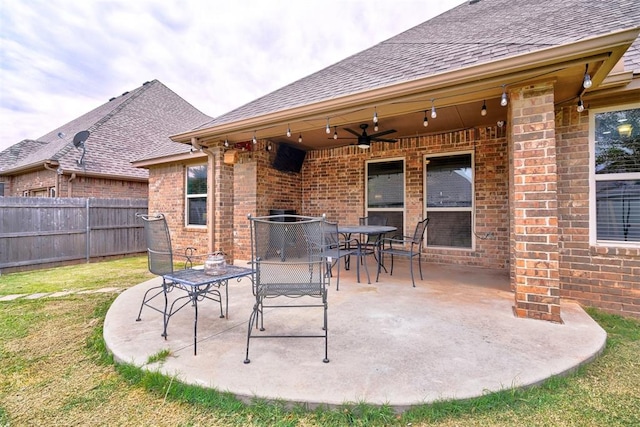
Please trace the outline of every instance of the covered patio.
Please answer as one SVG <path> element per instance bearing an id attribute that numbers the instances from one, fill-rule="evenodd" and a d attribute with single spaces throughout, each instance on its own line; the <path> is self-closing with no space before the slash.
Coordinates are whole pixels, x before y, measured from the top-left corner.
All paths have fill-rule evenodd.
<path id="1" fill-rule="evenodd" d="M 247 402 L 254 398 L 279 400 L 312 408 L 318 406 L 338 407 L 343 404 L 364 402 L 375 405 L 391 405 L 398 413 L 415 405 L 448 399 L 465 399 L 504 389 L 535 385 L 552 376 L 568 373 L 597 356 L 605 347 L 606 333 L 576 303 L 562 299 L 563 324 L 516 317 L 513 313 L 514 300 L 507 271 L 429 263 L 424 270 L 426 276 L 412 288 L 407 265 L 398 262 L 392 276 L 382 272 L 379 282 L 356 281 L 355 270 L 341 271 L 339 292 L 332 278 L 328 299 L 329 321 L 329 363 L 323 363 L 323 341 L 318 339 L 275 339 L 251 340 L 251 364 L 244 364 L 248 318 L 255 300 L 251 292 L 251 281 L 247 278 L 229 285 L 229 319 L 220 319 L 218 310 L 208 301 L 200 305 L 198 327 L 198 356 L 193 355 L 193 311 L 188 306 L 170 320 L 167 341 L 162 338 L 162 315 L 146 308 L 139 323 L 135 321 L 144 290 L 159 283 L 156 278 L 127 290 L 115 300 L 106 316 L 104 327 L 105 342 L 117 361 L 161 372 L 180 381 L 228 392 Z M 291 330 L 315 332 L 321 325 L 321 309 L 272 310 L 265 314 L 265 327 L 272 333 Z M 164 361 L 148 364 L 148 358 L 168 349 L 171 353 Z M 368 270 L 375 272 L 372 259 Z"/>

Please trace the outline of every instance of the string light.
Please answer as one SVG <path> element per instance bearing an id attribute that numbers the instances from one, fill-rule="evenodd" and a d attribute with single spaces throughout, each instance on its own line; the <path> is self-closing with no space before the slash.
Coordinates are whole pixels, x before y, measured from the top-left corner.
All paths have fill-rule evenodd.
<path id="1" fill-rule="evenodd" d="M 484 100 L 483 103 L 481 110 L 481 116 L 486 116 L 487 114 L 487 110 L 486 103 Z"/>
<path id="2" fill-rule="evenodd" d="M 502 94 L 500 103 L 503 107 L 507 106 L 508 102 L 508 100 L 505 87 L 503 84 L 503 92 Z"/>
<path id="3" fill-rule="evenodd" d="M 286 135 L 287 137 L 291 137 L 291 130 L 289 124 L 288 125 Z"/>
<path id="4" fill-rule="evenodd" d="M 592 81 L 590 76 L 588 72 L 588 64 L 586 64 L 585 73 L 583 81 L 583 87 L 586 89 L 590 88 L 592 85 Z"/>
<path id="5" fill-rule="evenodd" d="M 424 116 L 423 125 L 424 127 L 428 127 L 429 124 L 427 114 L 427 110 L 424 111 Z"/>
<path id="6" fill-rule="evenodd" d="M 374 131 L 377 132 L 379 129 L 379 123 L 375 123 L 374 127 Z"/>
<path id="7" fill-rule="evenodd" d="M 579 112 L 583 112 L 584 110 L 584 106 L 583 102 L 581 98 L 578 99 L 577 110 Z"/>
<path id="8" fill-rule="evenodd" d="M 302 143 L 303 140 L 302 135 L 300 132 L 298 139 L 298 142 L 301 143 Z"/>
<path id="9" fill-rule="evenodd" d="M 376 109 L 376 107 L 374 107 L 373 123 L 376 124 L 378 123 L 378 117 Z"/>
<path id="10" fill-rule="evenodd" d="M 255 144 L 257 143 L 256 132 L 257 131 L 254 131 L 253 140 L 252 138 L 252 143 Z"/>
<path id="11" fill-rule="evenodd" d="M 229 146 L 228 138 L 225 138 L 224 145 L 227 149 Z"/>
<path id="12" fill-rule="evenodd" d="M 334 126 L 334 130 L 333 139 L 336 140 L 338 139 L 337 128 L 337 126 Z"/>
<path id="13" fill-rule="evenodd" d="M 325 130 L 327 134 L 330 134 L 330 127 L 329 118 L 327 118 L 326 127 L 326 129 Z"/>
<path id="14" fill-rule="evenodd" d="M 435 100 L 436 99 L 432 99 L 431 117 L 434 119 L 437 117 L 437 114 L 434 102 Z"/>

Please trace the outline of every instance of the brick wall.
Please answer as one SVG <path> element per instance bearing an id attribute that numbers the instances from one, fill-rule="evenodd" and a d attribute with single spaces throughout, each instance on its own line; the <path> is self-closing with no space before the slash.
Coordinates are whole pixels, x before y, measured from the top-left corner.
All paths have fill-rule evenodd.
<path id="1" fill-rule="evenodd" d="M 592 247 L 589 243 L 589 112 L 578 113 L 573 105 L 557 110 L 556 115 L 556 127 L 558 135 L 558 204 L 560 237 L 559 241 L 561 296 L 573 299 L 584 305 L 593 306 L 612 313 L 640 317 L 640 249 L 607 247 Z"/>
<path id="2" fill-rule="evenodd" d="M 147 198 L 147 182 L 129 181 L 80 176 L 73 178 L 69 175 L 59 175 L 55 172 L 44 169 L 11 177 L 9 189 L 5 194 L 9 196 L 22 196 L 24 191 L 30 191 L 53 188 L 57 187 L 57 197 L 106 198 Z"/>
<path id="3" fill-rule="evenodd" d="M 474 150 L 475 154 L 476 235 L 493 234 L 489 239 L 476 239 L 476 250 L 444 249 L 425 248 L 424 259 L 433 262 L 461 264 L 507 269 L 509 256 L 508 170 L 507 144 L 503 129 L 488 128 L 403 139 L 394 144 L 374 143 L 368 151 L 351 146 L 330 150 L 321 150 L 309 152 L 303 166 L 302 211 L 308 215 L 326 214 L 329 220 L 353 224 L 358 224 L 358 218 L 364 215 L 365 165 L 366 160 L 393 158 L 403 158 L 406 163 L 406 193 L 405 198 L 407 231 L 412 232 L 415 225 L 424 215 L 424 155 Z"/>
<path id="4" fill-rule="evenodd" d="M 173 249 L 178 253 L 183 253 L 184 248 L 191 246 L 197 248 L 197 254 L 206 254 L 209 250 L 209 236 L 206 227 L 185 227 L 185 205 L 184 192 L 186 164 L 171 163 L 149 167 L 149 184 L 148 189 L 149 207 L 148 214 L 165 213 L 170 231 Z M 200 163 L 205 160 L 201 158 Z"/>
<path id="5" fill-rule="evenodd" d="M 557 170 L 553 83 L 543 83 L 511 90 L 508 117 L 511 133 L 510 153 L 512 160 L 510 171 L 511 220 L 512 256 L 512 284 L 515 289 L 515 315 L 525 317 L 561 322 L 558 241 Z"/>

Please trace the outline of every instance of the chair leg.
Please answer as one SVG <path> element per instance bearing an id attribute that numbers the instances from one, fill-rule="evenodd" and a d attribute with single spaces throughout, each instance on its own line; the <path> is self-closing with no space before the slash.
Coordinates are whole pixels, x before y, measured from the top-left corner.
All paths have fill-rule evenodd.
<path id="1" fill-rule="evenodd" d="M 246 356 L 244 362 L 246 364 L 250 363 L 249 354 L 249 347 L 254 321 L 257 329 L 258 317 L 259 304 L 257 301 L 255 304 L 248 323 L 247 343 L 246 346 Z"/>
<path id="2" fill-rule="evenodd" d="M 421 280 L 423 280 L 423 275 L 421 265 L 421 254 L 419 254 L 417 255 L 418 259 L 420 275 Z"/>
<path id="3" fill-rule="evenodd" d="M 413 269 L 413 260 L 412 262 L 413 257 L 409 257 L 410 266 L 410 270 L 412 281 L 413 287 L 415 287 L 415 283 Z"/>
<path id="4" fill-rule="evenodd" d="M 325 341 L 325 356 L 323 360 L 324 363 L 329 363 L 328 354 L 328 316 L 327 314 L 328 304 L 326 300 L 326 297 L 324 297 L 324 325 L 325 337 L 324 335 Z"/>

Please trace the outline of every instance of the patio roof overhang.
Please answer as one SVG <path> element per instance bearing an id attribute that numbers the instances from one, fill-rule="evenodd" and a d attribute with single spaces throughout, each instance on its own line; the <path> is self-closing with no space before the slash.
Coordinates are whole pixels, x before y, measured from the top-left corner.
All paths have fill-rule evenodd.
<path id="1" fill-rule="evenodd" d="M 389 137 L 398 138 L 445 132 L 476 127 L 493 126 L 500 120 L 506 120 L 508 110 L 499 104 L 503 90 L 545 80 L 555 80 L 555 104 L 577 103 L 579 96 L 589 96 L 581 86 L 586 65 L 593 80 L 591 91 L 596 91 L 640 33 L 640 28 L 636 27 L 510 57 L 500 60 L 427 76 L 417 79 L 335 98 L 328 98 L 320 102 L 292 107 L 175 135 L 170 138 L 178 142 L 208 147 L 220 144 L 226 139 L 231 143 L 250 141 L 254 136 L 258 139 L 266 139 L 279 143 L 288 142 L 307 150 L 323 149 L 350 144 L 341 139 L 335 140 L 325 132 L 328 120 L 332 135 L 335 127 L 340 137 L 352 137 L 341 128 L 347 127 L 357 130 L 360 123 L 372 123 L 374 108 L 380 120 L 380 130 L 397 129 Z M 438 109 L 437 119 L 430 119 L 428 128 L 423 127 L 423 117 L 433 105 Z M 486 101 L 487 111 L 486 117 L 480 114 L 482 103 Z M 291 128 L 291 139 L 286 136 L 287 128 Z M 297 141 L 299 133 L 303 136 L 302 144 Z"/>

